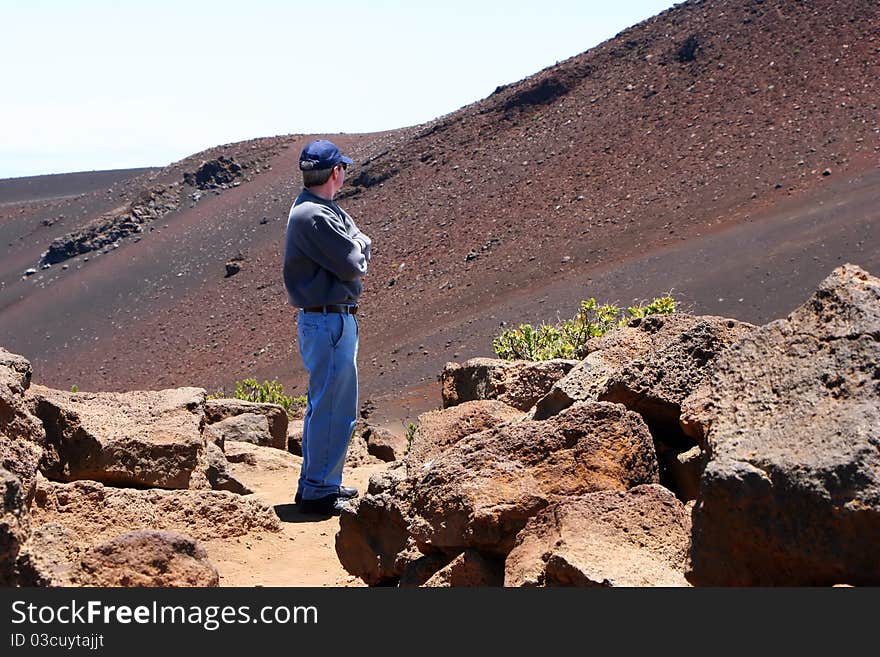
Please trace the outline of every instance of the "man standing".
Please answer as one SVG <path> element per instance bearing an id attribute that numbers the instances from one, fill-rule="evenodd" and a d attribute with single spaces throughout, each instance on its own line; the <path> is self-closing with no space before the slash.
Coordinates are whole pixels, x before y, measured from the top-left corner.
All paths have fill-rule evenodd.
<path id="1" fill-rule="evenodd" d="M 292 204 L 287 225 L 283 273 L 290 305 L 298 307 L 298 335 L 299 351 L 309 376 L 307 405 L 302 445 L 303 461 L 295 499 L 303 513 L 337 514 L 348 499 L 358 496 L 357 489 L 342 486 L 342 472 L 349 444 L 357 419 L 358 391 L 357 369 L 358 329 L 356 313 L 370 254 L 371 240 L 357 228 L 350 216 L 333 201 L 344 182 L 347 166 L 353 162 L 330 141 L 318 140 L 308 143 L 301 153 L 299 162 L 304 188 Z"/>

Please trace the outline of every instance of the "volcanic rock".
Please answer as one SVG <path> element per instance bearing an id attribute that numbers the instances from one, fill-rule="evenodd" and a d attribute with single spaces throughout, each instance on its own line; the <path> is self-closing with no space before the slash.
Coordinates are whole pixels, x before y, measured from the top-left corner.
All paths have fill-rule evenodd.
<path id="1" fill-rule="evenodd" d="M 512 361 L 484 358 L 473 358 L 462 364 L 451 362 L 447 363 L 441 375 L 443 408 L 447 408 L 468 401 L 488 399 L 496 399 L 522 411 L 530 409 L 551 387 L 558 380 L 565 376 L 578 362 L 558 359 L 537 362 L 527 361 Z"/>
<path id="2" fill-rule="evenodd" d="M 591 400 L 618 402 L 641 414 L 650 426 L 678 432 L 681 402 L 696 388 L 710 370 L 712 363 L 725 348 L 755 328 L 751 325 L 728 318 L 675 314 L 671 315 L 651 315 L 633 320 L 626 326 L 587 343 L 588 355 L 538 403 L 534 415 L 535 419 L 544 419 L 577 401 Z"/>
<path id="3" fill-rule="evenodd" d="M 223 490 L 242 495 L 246 495 L 254 492 L 236 478 L 229 470 L 229 463 L 222 449 L 216 443 L 208 441 L 200 454 L 199 463 L 191 479 L 189 489 L 204 489 Z"/>
<path id="4" fill-rule="evenodd" d="M 204 190 L 223 188 L 234 182 L 242 176 L 242 167 L 233 159 L 222 155 L 218 158 L 202 162 L 196 171 L 184 173 L 184 181 L 189 185 Z"/>
<path id="5" fill-rule="evenodd" d="M 762 326 L 719 357 L 710 389 L 700 392 L 696 405 L 684 404 L 692 423 L 701 427 L 710 452 L 693 515 L 693 532 L 688 579 L 697 585 L 879 585 L 880 577 L 880 383 L 880 280 L 855 266 L 845 264 L 824 280 L 810 299 L 784 319 Z"/>
<path id="6" fill-rule="evenodd" d="M 371 478 L 367 493 L 342 509 L 339 520 L 339 530 L 335 538 L 335 548 L 341 564 L 349 573 L 357 576 L 371 586 L 397 580 L 408 563 L 416 559 L 407 557 L 413 550 L 407 550 L 409 535 L 407 529 L 409 515 L 407 503 L 410 485 L 406 479 L 406 468 L 399 467 L 378 473 Z"/>
<path id="7" fill-rule="evenodd" d="M 222 491 L 113 488 L 94 481 L 78 481 L 70 483 L 57 483 L 38 476 L 36 493 L 31 508 L 31 535 L 18 558 L 22 578 L 27 585 L 47 586 L 76 585 L 72 580 L 81 560 L 96 544 L 119 537 L 121 527 L 127 530 L 165 530 L 183 533 L 199 541 L 243 536 L 251 532 L 281 532 L 280 522 L 272 509 L 253 499 Z"/>
<path id="8" fill-rule="evenodd" d="M 88 479 L 111 484 L 176 488 L 187 488 L 205 442 L 201 432 L 204 416 L 205 390 L 197 388 L 180 388 L 171 390 L 118 393 L 68 393 L 35 385 L 29 392 L 36 415 L 43 421 L 47 434 L 47 450 L 42 467 L 47 476 L 60 481 Z"/>
<path id="9" fill-rule="evenodd" d="M 291 420 L 288 426 L 287 435 L 287 451 L 298 456 L 302 456 L 302 441 L 304 429 L 304 420 Z"/>
<path id="10" fill-rule="evenodd" d="M 270 432 L 267 416 L 253 413 L 243 413 L 206 426 L 205 435 L 209 442 L 214 442 L 222 448 L 226 441 L 248 442 L 262 446 L 276 447 L 276 439 Z"/>
<path id="11" fill-rule="evenodd" d="M 216 569 L 209 561 L 205 549 L 190 537 L 177 532 L 149 530 L 140 530 L 126 533 L 94 546 L 84 554 L 77 569 L 71 575 L 72 582 L 79 586 L 116 587 L 214 587 L 219 585 L 219 575 Z"/>
<path id="12" fill-rule="evenodd" d="M 268 424 L 268 430 L 271 435 L 270 443 L 258 442 L 254 444 L 267 444 L 278 449 L 287 450 L 288 415 L 282 406 L 275 404 L 250 402 L 250 401 L 228 398 L 208 399 L 205 403 L 205 412 L 208 423 L 215 424 L 236 416 L 256 414 L 264 416 Z M 228 440 L 243 440 L 242 438 L 229 435 Z M 223 427 L 237 427 L 238 423 L 231 423 Z"/>
<path id="13" fill-rule="evenodd" d="M 503 402 L 496 400 L 481 400 L 479 401 L 466 401 L 442 410 L 425 412 L 419 416 L 417 429 L 406 457 L 406 463 L 411 470 L 434 458 L 466 436 L 480 432 L 521 418 L 524 413 Z"/>
<path id="14" fill-rule="evenodd" d="M 407 441 L 406 437 L 398 435 L 380 427 L 368 425 L 362 436 L 366 442 L 368 453 L 385 462 L 392 462 L 397 461 L 403 458 L 407 449 Z"/>
<path id="15" fill-rule="evenodd" d="M 432 588 L 502 586 L 504 581 L 504 563 L 497 559 L 485 557 L 475 550 L 470 549 L 465 551 L 427 580 L 422 586 Z"/>
<path id="16" fill-rule="evenodd" d="M 627 491 L 602 491 L 564 500 L 543 510 L 530 520 L 517 537 L 516 544 L 507 558 L 505 568 L 505 586 L 689 586 L 684 575 L 691 524 L 687 509 L 667 488 L 654 484 L 637 486 Z"/>
<path id="17" fill-rule="evenodd" d="M 21 547 L 25 542 L 29 534 L 29 521 L 25 497 L 20 480 L 13 474 L 4 468 L 0 467 L 0 520 L 0 586 L 14 586 L 17 582 L 17 574 L 16 563 Z"/>
<path id="18" fill-rule="evenodd" d="M 24 358 L 0 348 L 0 468 L 4 468 L 17 477 L 23 495 L 25 506 L 30 503 L 38 465 L 43 455 L 43 448 L 45 444 L 45 432 L 39 420 L 30 413 L 25 397 L 26 393 L 30 386 L 32 372 L 30 363 Z"/>
<path id="19" fill-rule="evenodd" d="M 506 556 L 512 547 L 515 536 L 528 520 L 544 507 L 565 497 L 601 490 L 625 490 L 640 484 L 658 482 L 658 468 L 651 436 L 641 417 L 618 404 L 590 402 L 578 403 L 545 422 L 532 421 L 498 427 L 466 437 L 413 473 L 410 532 L 423 552 L 442 551 L 448 554 L 475 547 L 485 555 Z"/>

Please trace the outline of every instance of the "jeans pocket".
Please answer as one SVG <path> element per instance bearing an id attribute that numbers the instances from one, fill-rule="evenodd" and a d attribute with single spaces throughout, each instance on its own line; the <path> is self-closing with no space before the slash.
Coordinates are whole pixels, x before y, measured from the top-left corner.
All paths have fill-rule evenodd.
<path id="1" fill-rule="evenodd" d="M 345 316 L 340 313 L 334 313 L 332 321 L 329 314 L 328 317 L 328 333 L 330 338 L 331 344 L 334 348 L 338 346 L 344 335 L 345 329 Z"/>

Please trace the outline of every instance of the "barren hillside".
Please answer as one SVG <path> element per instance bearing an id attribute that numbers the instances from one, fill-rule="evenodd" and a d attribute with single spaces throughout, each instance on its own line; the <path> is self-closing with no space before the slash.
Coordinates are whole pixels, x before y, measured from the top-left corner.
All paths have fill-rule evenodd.
<path id="1" fill-rule="evenodd" d="M 880 76 L 880 10 L 874 0 L 708 0 L 680 4 L 594 48 L 428 124 L 380 134 L 330 136 L 357 161 L 340 201 L 374 242 L 374 256 L 362 299 L 361 346 L 362 398 L 374 400 L 377 418 L 400 430 L 401 421 L 439 403 L 435 377 L 446 361 L 491 354 L 491 340 L 505 324 L 551 320 L 572 314 L 579 299 L 591 296 L 624 303 L 670 291 L 690 310 L 761 322 L 787 314 L 836 265 L 849 261 L 872 271 L 880 269 L 878 80 Z M 296 157 L 310 135 L 286 135 L 220 146 L 165 168 L 62 197 L 22 196 L 0 185 L 0 344 L 32 361 L 35 381 L 61 389 L 124 390 L 192 385 L 215 389 L 245 377 L 277 378 L 298 395 L 306 389 L 296 350 L 294 316 L 286 301 L 279 269 L 287 210 L 299 187 Z M 40 270 L 41 255 L 65 235 L 69 257 Z M 227 278 L 225 264 L 235 257 L 242 270 Z"/>

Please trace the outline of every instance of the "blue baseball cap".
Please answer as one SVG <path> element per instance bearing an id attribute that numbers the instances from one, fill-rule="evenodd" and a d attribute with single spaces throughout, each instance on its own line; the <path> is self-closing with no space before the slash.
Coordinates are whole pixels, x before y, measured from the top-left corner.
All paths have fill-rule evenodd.
<path id="1" fill-rule="evenodd" d="M 341 163 L 348 164 L 352 164 L 353 160 L 343 155 L 337 146 L 328 140 L 316 140 L 307 144 L 301 152 L 299 160 L 299 166 L 300 170 L 314 170 L 329 169 L 336 165 Z"/>

